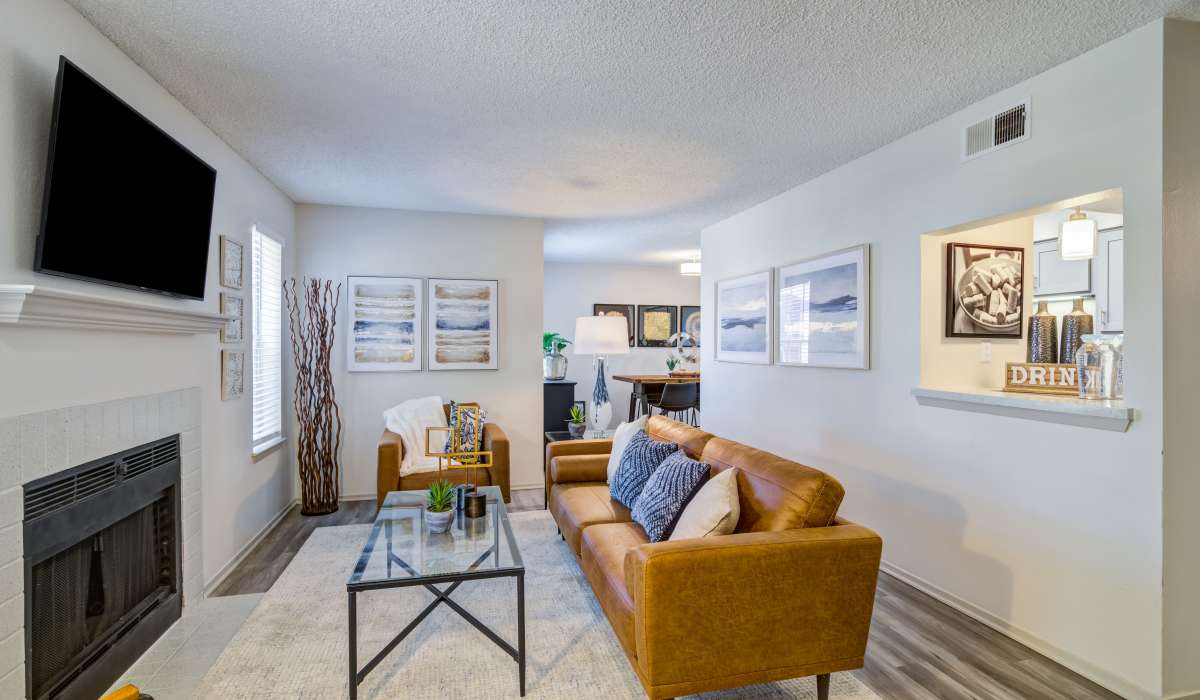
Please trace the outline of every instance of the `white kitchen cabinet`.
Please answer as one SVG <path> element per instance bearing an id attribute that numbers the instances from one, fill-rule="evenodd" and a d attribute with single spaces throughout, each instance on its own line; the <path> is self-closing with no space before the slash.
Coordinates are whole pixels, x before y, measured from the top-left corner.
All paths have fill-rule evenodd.
<path id="1" fill-rule="evenodd" d="M 1123 332 L 1123 228 L 1103 230 L 1099 234 L 1098 248 L 1095 263 L 1095 279 L 1097 322 L 1097 330 L 1101 332 Z"/>
<path id="2" fill-rule="evenodd" d="M 1033 246 L 1034 258 L 1034 296 L 1073 294 L 1086 294 L 1092 292 L 1092 278 L 1091 261 L 1085 260 L 1063 261 L 1059 251 L 1059 242 L 1056 238 L 1035 242 Z"/>

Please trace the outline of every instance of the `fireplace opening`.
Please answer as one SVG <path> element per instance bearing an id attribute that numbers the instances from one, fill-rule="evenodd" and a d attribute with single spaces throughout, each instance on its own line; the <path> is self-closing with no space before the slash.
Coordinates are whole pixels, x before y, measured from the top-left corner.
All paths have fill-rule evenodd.
<path id="1" fill-rule="evenodd" d="M 180 478 L 179 436 L 174 436 L 106 457 L 25 485 L 26 666 L 27 698 L 98 698 L 181 615 Z"/>

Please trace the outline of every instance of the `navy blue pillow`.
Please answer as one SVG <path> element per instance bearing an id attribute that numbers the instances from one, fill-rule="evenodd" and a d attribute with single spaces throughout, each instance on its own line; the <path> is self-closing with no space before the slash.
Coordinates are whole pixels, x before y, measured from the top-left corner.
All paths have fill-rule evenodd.
<path id="1" fill-rule="evenodd" d="M 668 538 L 685 506 L 701 485 L 708 480 L 709 465 L 690 459 L 681 448 L 666 458 L 648 479 L 632 511 L 632 519 L 643 528 L 651 542 L 659 542 Z"/>
<path id="2" fill-rule="evenodd" d="M 645 431 L 641 430 L 632 437 L 621 456 L 618 467 L 610 485 L 610 493 L 612 498 L 626 507 L 632 509 L 649 477 L 669 455 L 678 449 L 676 444 L 656 441 L 649 437 Z"/>

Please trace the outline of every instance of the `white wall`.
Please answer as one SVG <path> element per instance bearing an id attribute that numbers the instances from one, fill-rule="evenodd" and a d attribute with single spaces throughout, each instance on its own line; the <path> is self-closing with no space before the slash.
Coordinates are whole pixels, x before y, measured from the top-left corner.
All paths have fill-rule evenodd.
<path id="1" fill-rule="evenodd" d="M 499 369 L 495 371 L 345 372 L 345 289 L 341 306 L 333 372 L 345 428 L 342 458 L 344 496 L 375 495 L 376 447 L 383 428 L 382 412 L 406 399 L 437 394 L 445 400 L 478 401 L 492 420 L 503 426 L 511 441 L 511 486 L 541 486 L 542 407 L 540 337 L 542 317 L 543 224 L 539 220 L 376 209 L 301 205 L 296 208 L 296 229 L 299 242 L 298 274 L 331 279 L 344 284 L 348 275 L 455 277 L 499 280 Z"/>
<path id="2" fill-rule="evenodd" d="M 217 235 L 228 234 L 248 242 L 250 226 L 259 222 L 285 240 L 285 271 L 291 269 L 293 203 L 225 144 L 69 6 L 58 0 L 9 0 L 0 5 L 0 147 L 0 283 L 34 283 L 153 303 L 153 296 L 32 273 L 35 240 L 37 234 L 58 54 L 65 55 L 218 170 L 206 295 L 204 302 L 157 300 L 162 305 L 218 311 Z M 173 337 L 156 335 L 21 328 L 0 328 L 0 417 L 156 393 L 196 386 L 202 391 L 204 578 L 210 581 L 293 497 L 289 452 L 286 447 L 255 463 L 250 458 L 250 396 L 226 404 L 219 397 L 219 346 L 215 335 Z M 163 236 L 170 236 L 169 222 L 145 222 L 163 226 Z"/>
<path id="3" fill-rule="evenodd" d="M 677 267 L 598 264 L 545 263 L 544 327 L 545 331 L 556 331 L 573 340 L 576 317 L 592 315 L 594 303 L 623 304 L 700 305 L 700 278 L 681 276 Z M 609 358 L 610 375 L 624 373 L 659 374 L 667 372 L 665 362 L 669 350 L 665 348 L 646 348 L 632 347 L 628 355 L 614 355 Z M 574 399 L 587 401 L 590 408 L 594 381 L 591 355 L 576 356 L 572 344 L 563 352 L 568 358 L 568 380 L 577 382 Z M 609 381 L 609 392 L 613 407 L 613 426 L 626 419 L 632 386 L 624 382 Z"/>
<path id="4" fill-rule="evenodd" d="M 704 312 L 711 318 L 714 281 L 863 243 L 872 245 L 872 370 L 864 371 L 716 363 L 710 346 L 701 350 L 706 397 L 703 428 L 829 471 L 846 485 L 845 516 L 875 529 L 883 536 L 887 565 L 1129 697 L 1158 697 L 1162 686 L 1163 447 L 1162 148 L 1163 23 L 1158 21 L 707 229 L 702 234 Z M 1139 413 L 1127 434 L 918 406 L 909 391 L 920 382 L 920 235 L 1114 187 L 1123 187 L 1126 232 L 1127 400 Z M 961 127 L 1031 96 L 1031 140 L 965 163 L 960 162 Z"/>

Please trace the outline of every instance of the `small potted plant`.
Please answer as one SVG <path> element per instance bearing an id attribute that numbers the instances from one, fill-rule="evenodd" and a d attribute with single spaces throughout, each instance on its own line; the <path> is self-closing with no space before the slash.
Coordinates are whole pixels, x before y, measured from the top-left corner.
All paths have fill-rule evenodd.
<path id="1" fill-rule="evenodd" d="M 579 405 L 573 405 L 570 410 L 570 417 L 567 421 L 570 434 L 573 438 L 579 439 L 584 435 L 586 428 L 586 417 L 583 411 Z"/>
<path id="2" fill-rule="evenodd" d="M 451 482 L 444 480 L 432 482 L 428 488 L 425 521 L 430 533 L 444 533 L 449 529 L 453 516 L 455 500 L 455 487 Z"/>
<path id="3" fill-rule="evenodd" d="M 571 342 L 556 332 L 543 332 L 543 372 L 545 380 L 559 381 L 565 378 L 567 369 L 567 358 L 562 354 L 562 350 Z"/>

